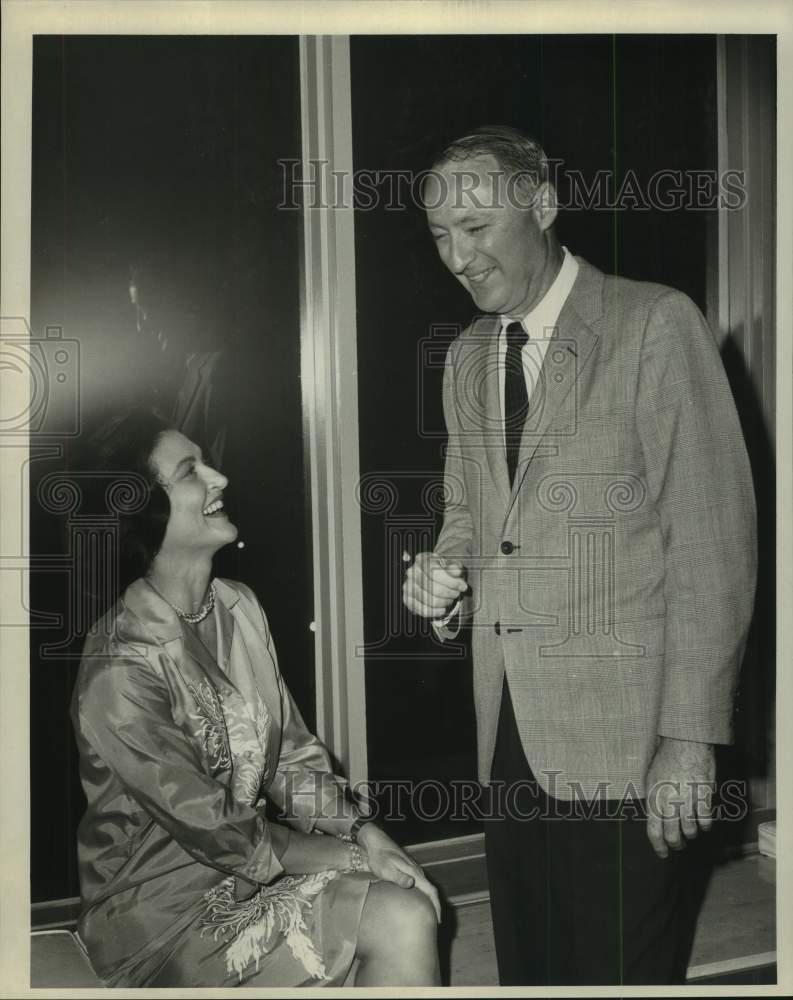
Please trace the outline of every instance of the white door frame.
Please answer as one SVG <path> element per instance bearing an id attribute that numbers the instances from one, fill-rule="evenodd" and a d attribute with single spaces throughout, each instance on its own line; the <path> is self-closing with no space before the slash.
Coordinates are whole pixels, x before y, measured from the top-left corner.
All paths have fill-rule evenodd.
<path id="1" fill-rule="evenodd" d="M 345 36 L 300 36 L 300 62 L 302 146 L 302 184 L 296 185 L 302 197 L 301 371 L 306 469 L 310 491 L 314 578 L 314 609 L 317 733 L 355 784 L 367 778 L 366 718 L 363 656 L 355 652 L 364 646 L 361 519 L 355 491 L 359 476 L 354 210 L 351 199 L 352 137 L 349 38 Z M 347 197 L 336 190 L 339 177 Z"/>

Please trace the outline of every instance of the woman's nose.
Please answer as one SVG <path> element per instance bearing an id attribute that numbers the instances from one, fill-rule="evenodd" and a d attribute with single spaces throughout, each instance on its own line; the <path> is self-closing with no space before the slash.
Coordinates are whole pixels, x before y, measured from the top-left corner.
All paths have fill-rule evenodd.
<path id="1" fill-rule="evenodd" d="M 208 479 L 211 485 L 221 490 L 225 489 L 228 484 L 228 478 L 218 470 L 211 467 L 207 466 L 208 474 Z"/>

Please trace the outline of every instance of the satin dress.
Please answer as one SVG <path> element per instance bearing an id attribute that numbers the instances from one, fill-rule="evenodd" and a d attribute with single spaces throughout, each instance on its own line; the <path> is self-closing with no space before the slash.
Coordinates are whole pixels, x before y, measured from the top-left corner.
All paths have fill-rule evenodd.
<path id="1" fill-rule="evenodd" d="M 271 835 L 272 823 L 264 813 L 269 798 L 293 828 L 326 836 L 348 832 L 356 815 L 321 743 L 307 730 L 281 676 L 266 618 L 253 593 L 242 584 L 216 579 L 217 656 L 213 656 L 146 581 L 137 580 L 87 638 L 72 702 L 72 715 L 80 756 L 80 773 L 89 805 L 77 832 L 82 907 L 77 928 L 97 974 L 107 986 L 341 986 L 354 959 L 361 915 L 371 879 L 369 874 L 330 870 L 308 875 L 285 875 Z"/>

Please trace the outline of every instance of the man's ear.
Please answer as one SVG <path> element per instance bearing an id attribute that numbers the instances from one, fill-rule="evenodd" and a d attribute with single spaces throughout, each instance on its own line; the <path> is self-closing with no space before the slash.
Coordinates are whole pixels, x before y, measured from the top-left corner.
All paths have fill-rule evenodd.
<path id="1" fill-rule="evenodd" d="M 541 231 L 549 229 L 556 220 L 558 208 L 556 190 L 550 182 L 546 181 L 537 186 L 532 203 L 532 212 Z"/>

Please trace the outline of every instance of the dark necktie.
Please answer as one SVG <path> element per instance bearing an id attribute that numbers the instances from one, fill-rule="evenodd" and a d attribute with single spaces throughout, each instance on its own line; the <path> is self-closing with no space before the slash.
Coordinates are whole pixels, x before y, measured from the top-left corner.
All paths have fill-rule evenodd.
<path id="1" fill-rule="evenodd" d="M 522 433 L 528 410 L 528 395 L 521 351 L 529 338 L 520 322 L 512 322 L 506 327 L 507 344 L 505 382 L 505 397 L 504 406 L 506 454 L 510 485 L 514 482 Z"/>

